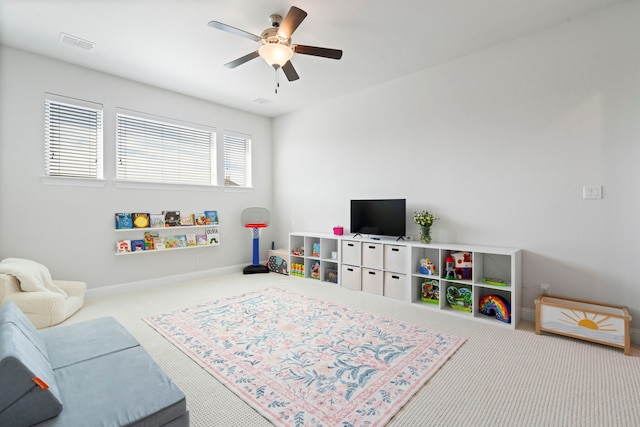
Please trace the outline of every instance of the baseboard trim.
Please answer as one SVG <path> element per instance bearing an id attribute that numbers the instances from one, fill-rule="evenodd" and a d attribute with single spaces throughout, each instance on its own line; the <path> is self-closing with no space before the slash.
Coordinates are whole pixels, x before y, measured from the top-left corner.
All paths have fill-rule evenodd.
<path id="1" fill-rule="evenodd" d="M 522 308 L 521 310 L 522 320 L 530 321 L 531 322 L 535 323 L 535 309 L 526 308 Z"/>
<path id="2" fill-rule="evenodd" d="M 124 283 L 95 288 L 86 289 L 85 299 L 89 300 L 109 296 L 161 287 L 211 277 L 242 272 L 245 265 L 238 265 L 220 268 L 205 270 L 177 275 L 158 278 L 140 281 Z"/>
<path id="3" fill-rule="evenodd" d="M 528 321 L 535 323 L 535 309 L 527 308 L 522 308 L 522 319 Z M 631 342 L 634 344 L 640 345 L 640 329 L 636 328 L 630 328 L 629 334 Z"/>

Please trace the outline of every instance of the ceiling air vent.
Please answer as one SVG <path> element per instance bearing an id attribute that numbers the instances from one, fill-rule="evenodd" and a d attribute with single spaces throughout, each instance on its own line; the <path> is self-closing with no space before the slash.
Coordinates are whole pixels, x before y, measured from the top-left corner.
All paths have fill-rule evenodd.
<path id="1" fill-rule="evenodd" d="M 65 33 L 60 33 L 59 42 L 66 45 L 79 48 L 84 50 L 89 51 L 93 49 L 95 45 L 95 43 L 85 40 L 79 38 Z"/>
<path id="2" fill-rule="evenodd" d="M 258 104 L 268 104 L 273 102 L 274 101 L 265 98 L 259 97 L 255 99 L 252 101 Z"/>

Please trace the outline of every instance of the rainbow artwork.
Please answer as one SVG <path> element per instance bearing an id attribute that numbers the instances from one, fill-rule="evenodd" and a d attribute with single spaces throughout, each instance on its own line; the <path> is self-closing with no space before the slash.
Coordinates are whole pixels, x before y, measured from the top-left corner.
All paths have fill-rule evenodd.
<path id="1" fill-rule="evenodd" d="M 510 304 L 503 298 L 497 295 L 487 295 L 480 298 L 479 303 L 479 312 L 488 316 L 495 316 L 496 320 L 502 321 L 506 323 L 510 323 Z"/>

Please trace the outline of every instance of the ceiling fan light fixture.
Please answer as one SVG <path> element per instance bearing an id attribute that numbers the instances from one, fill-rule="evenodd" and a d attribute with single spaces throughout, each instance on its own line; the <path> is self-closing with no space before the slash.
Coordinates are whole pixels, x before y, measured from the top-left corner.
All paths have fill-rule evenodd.
<path id="1" fill-rule="evenodd" d="M 277 43 L 264 43 L 258 50 L 259 55 L 272 67 L 277 68 L 284 66 L 293 56 L 293 50 L 288 46 L 283 44 Z"/>

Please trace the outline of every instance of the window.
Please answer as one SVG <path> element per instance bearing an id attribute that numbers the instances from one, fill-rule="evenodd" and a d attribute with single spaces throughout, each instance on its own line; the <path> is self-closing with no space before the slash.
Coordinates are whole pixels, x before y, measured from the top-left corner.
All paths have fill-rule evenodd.
<path id="1" fill-rule="evenodd" d="M 84 178 L 101 180 L 103 176 L 103 114 L 101 105 L 50 94 L 45 94 L 45 176 L 56 177 Z"/>
<path id="2" fill-rule="evenodd" d="M 120 111 L 116 115 L 116 154 L 117 158 L 116 177 L 120 180 L 175 184 L 208 185 L 216 185 L 215 130 L 208 127 L 150 116 L 138 113 Z"/>
<path id="3" fill-rule="evenodd" d="M 228 132 L 224 132 L 224 166 L 225 172 L 224 185 L 230 187 L 251 187 L 251 141 L 250 136 Z"/>

